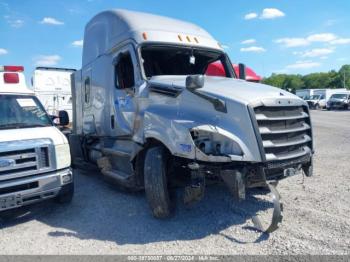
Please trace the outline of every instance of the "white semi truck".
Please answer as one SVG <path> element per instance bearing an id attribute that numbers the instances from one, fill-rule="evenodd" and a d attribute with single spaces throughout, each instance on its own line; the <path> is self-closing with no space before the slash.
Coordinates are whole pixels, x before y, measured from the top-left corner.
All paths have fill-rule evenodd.
<path id="1" fill-rule="evenodd" d="M 206 181 L 224 182 L 237 199 L 245 199 L 245 188 L 260 187 L 269 188 L 274 196 L 274 213 L 271 224 L 266 228 L 254 219 L 257 228 L 269 232 L 275 230 L 281 220 L 281 206 L 275 186 L 279 180 L 304 172 L 308 176 L 312 176 L 313 138 L 308 106 L 306 102 L 291 93 L 269 86 L 237 79 L 228 56 L 217 41 L 208 33 L 197 25 L 161 16 L 123 10 L 111 10 L 97 14 L 85 27 L 82 68 L 75 73 L 73 79 L 73 133 L 70 137 L 75 162 L 87 162 L 97 164 L 104 176 L 122 186 L 132 189 L 144 189 L 154 217 L 162 218 L 170 215 L 173 207 L 172 193 L 174 184 L 184 186 L 184 201 L 189 204 L 199 200 L 203 197 Z M 225 76 L 203 76 L 211 63 L 220 63 L 225 71 Z M 240 77 L 245 78 L 244 65 L 240 65 Z"/>
<path id="2" fill-rule="evenodd" d="M 59 202 L 71 202 L 74 191 L 73 174 L 70 167 L 71 161 L 69 144 L 66 138 L 53 124 L 51 119 L 46 112 L 39 100 L 35 97 L 34 92 L 26 87 L 22 66 L 0 66 L 0 211 L 14 208 L 26 205 L 50 198 L 54 198 Z M 62 124 L 67 124 L 67 115 L 63 113 L 60 120 Z"/>

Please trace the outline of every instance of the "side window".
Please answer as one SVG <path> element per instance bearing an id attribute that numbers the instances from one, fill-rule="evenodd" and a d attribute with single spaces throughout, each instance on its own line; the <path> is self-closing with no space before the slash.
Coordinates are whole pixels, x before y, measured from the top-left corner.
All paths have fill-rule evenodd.
<path id="1" fill-rule="evenodd" d="M 90 86 L 91 86 L 90 82 L 90 78 L 89 77 L 85 79 L 84 86 L 84 94 L 85 92 L 84 100 L 86 104 L 89 104 L 90 100 Z"/>
<path id="2" fill-rule="evenodd" d="M 121 54 L 116 65 L 114 69 L 115 73 L 115 84 L 116 88 L 120 89 L 124 89 L 131 88 L 135 85 L 134 74 L 134 67 L 133 65 L 131 56 L 129 52 L 127 52 Z"/>

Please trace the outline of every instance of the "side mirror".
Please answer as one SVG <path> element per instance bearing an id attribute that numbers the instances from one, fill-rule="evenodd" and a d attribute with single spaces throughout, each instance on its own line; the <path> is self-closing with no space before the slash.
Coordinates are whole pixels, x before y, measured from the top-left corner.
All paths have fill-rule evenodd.
<path id="1" fill-rule="evenodd" d="M 51 121 L 53 121 L 58 117 L 54 115 L 49 115 L 49 119 L 50 117 Z"/>
<path id="2" fill-rule="evenodd" d="M 204 76 L 202 75 L 191 75 L 186 78 L 186 88 L 192 91 L 198 89 L 202 88 L 204 85 Z"/>
<path id="3" fill-rule="evenodd" d="M 59 111 L 58 117 L 59 119 L 59 125 L 61 126 L 65 126 L 69 124 L 69 116 L 67 112 L 68 111 L 66 111 L 62 110 L 64 111 Z"/>
<path id="4" fill-rule="evenodd" d="M 239 79 L 246 80 L 246 68 L 245 64 L 241 63 L 239 63 Z"/>

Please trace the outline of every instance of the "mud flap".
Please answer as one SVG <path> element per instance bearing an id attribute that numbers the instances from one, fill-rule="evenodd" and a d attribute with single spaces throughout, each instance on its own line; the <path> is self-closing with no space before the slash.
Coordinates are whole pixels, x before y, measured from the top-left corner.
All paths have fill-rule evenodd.
<path id="1" fill-rule="evenodd" d="M 266 233 L 271 233 L 278 229 L 278 224 L 281 223 L 283 218 L 282 213 L 283 209 L 283 205 L 280 201 L 281 198 L 274 184 L 270 183 L 272 184 L 267 184 L 268 187 L 271 193 L 274 207 L 272 219 L 270 225 L 266 228 L 263 226 L 258 216 L 253 216 L 252 219 L 255 228 L 260 231 Z"/>

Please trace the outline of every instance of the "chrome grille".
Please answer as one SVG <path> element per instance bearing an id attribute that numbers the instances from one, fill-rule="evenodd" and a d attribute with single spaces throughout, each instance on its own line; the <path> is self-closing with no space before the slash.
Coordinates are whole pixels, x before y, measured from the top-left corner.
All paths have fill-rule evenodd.
<path id="1" fill-rule="evenodd" d="M 43 147 L 38 147 L 26 149 L 15 150 L 0 152 L 0 180 L 16 178 L 34 174 L 39 172 L 44 171 L 50 168 L 49 150 L 49 146 L 41 146 Z"/>
<path id="2" fill-rule="evenodd" d="M 39 168 L 42 168 L 49 167 L 49 162 L 48 147 L 42 147 L 38 149 L 37 148 L 38 156 L 38 164 Z"/>
<path id="3" fill-rule="evenodd" d="M 255 108 L 254 109 L 255 115 L 257 122 L 259 132 L 261 136 L 266 161 L 271 161 L 290 160 L 312 153 L 312 140 L 311 125 L 307 107 L 299 106 L 288 106 L 272 107 L 260 106 Z"/>

